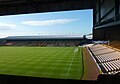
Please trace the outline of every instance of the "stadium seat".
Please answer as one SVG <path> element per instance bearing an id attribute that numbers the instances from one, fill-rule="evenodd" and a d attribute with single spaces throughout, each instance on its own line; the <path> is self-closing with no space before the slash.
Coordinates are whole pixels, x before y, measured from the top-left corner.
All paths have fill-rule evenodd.
<path id="1" fill-rule="evenodd" d="M 93 52 L 91 53 L 93 53 L 95 58 L 99 61 L 98 64 L 98 65 L 102 65 L 103 69 L 104 67 L 105 72 L 103 73 L 114 74 L 118 72 L 120 72 L 120 52 L 115 50 L 103 45 L 97 44 L 95 45 L 94 45 L 88 48 Z"/>

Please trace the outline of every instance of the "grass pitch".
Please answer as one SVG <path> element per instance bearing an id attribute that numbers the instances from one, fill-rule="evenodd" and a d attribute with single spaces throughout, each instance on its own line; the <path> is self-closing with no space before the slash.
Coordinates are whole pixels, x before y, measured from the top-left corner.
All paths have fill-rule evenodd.
<path id="1" fill-rule="evenodd" d="M 81 78 L 83 74 L 83 69 L 82 52 L 82 48 L 78 48 L 78 50 L 76 50 L 76 47 L 0 47 L 0 74 L 14 75 L 25 76 L 39 77 L 50 78 L 70 79 L 81 79 Z"/>

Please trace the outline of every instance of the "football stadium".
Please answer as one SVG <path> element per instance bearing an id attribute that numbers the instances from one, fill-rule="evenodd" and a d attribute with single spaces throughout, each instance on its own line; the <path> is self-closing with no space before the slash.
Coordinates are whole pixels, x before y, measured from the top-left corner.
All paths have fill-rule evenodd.
<path id="1" fill-rule="evenodd" d="M 71 83 L 96 84 L 94 83 L 102 84 L 104 83 L 111 84 L 119 82 L 120 76 L 120 0 L 68 0 L 70 1 L 64 0 L 0 0 L 0 83 L 3 84 L 15 83 L 19 83 L 19 82 L 28 84 L 37 83 L 56 83 L 60 84 L 63 83 L 68 84 L 66 83 Z"/>
<path id="2" fill-rule="evenodd" d="M 0 69 L 1 74 L 19 75 L 24 76 L 40 77 L 51 78 L 70 79 L 76 79 L 80 80 L 82 78 L 83 74 L 83 54 L 82 52 L 83 50 L 79 45 L 85 41 L 83 39 L 79 37 L 61 36 L 38 36 L 15 36 L 11 37 L 3 38 L 1 44 L 0 53 L 1 51 L 0 57 L 1 61 L 1 71 Z M 81 40 L 81 43 L 80 42 Z"/>

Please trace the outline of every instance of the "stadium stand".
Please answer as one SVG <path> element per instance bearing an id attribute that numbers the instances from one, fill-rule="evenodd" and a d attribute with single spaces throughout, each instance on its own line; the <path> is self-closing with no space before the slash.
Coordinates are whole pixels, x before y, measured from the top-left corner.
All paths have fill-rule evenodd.
<path id="1" fill-rule="evenodd" d="M 103 73 L 110 74 L 115 74 L 119 72 L 120 72 L 120 52 L 116 50 L 112 49 L 109 47 L 99 44 L 97 44 L 90 46 L 89 49 L 92 53 L 94 58 L 95 58 Z"/>
<path id="2" fill-rule="evenodd" d="M 83 44 L 81 43 L 85 43 L 84 42 L 83 38 L 79 37 L 75 37 L 61 36 L 63 37 L 59 36 L 15 36 L 11 37 L 4 38 L 1 40 L 5 40 L 1 42 L 0 41 L 1 44 L 0 45 L 3 46 L 68 46 L 66 47 L 73 46 L 77 46 Z"/>
<path id="3" fill-rule="evenodd" d="M 5 46 L 78 46 L 80 42 L 78 41 L 8 41 L 3 44 Z"/>

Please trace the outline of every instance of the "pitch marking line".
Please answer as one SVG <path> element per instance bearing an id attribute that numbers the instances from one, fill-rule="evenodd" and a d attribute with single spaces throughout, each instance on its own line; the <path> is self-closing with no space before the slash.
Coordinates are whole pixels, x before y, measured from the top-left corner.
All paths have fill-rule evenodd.
<path id="1" fill-rule="evenodd" d="M 75 57 L 76 52 L 74 52 L 74 54 L 69 67 L 66 77 L 67 78 L 70 71 L 71 67 L 73 63 L 73 61 Z"/>

